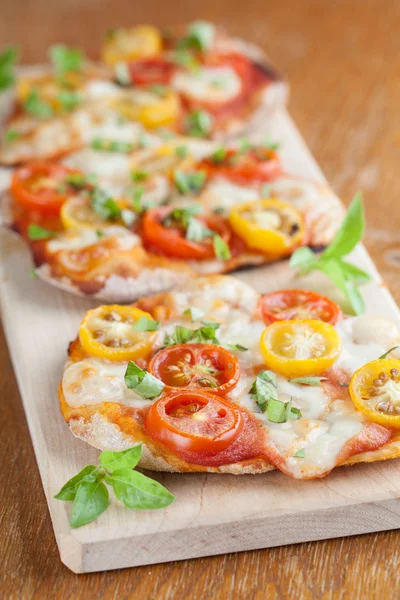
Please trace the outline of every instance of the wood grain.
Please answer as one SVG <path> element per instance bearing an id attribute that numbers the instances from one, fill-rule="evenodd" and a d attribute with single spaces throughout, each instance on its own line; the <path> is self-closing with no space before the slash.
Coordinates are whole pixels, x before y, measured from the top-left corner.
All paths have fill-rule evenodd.
<path id="1" fill-rule="evenodd" d="M 194 2 L 149 2 L 144 3 L 93 1 L 15 2 L 3 0 L 0 10 L 0 38 L 3 43 L 18 41 L 23 47 L 25 61 L 34 62 L 43 59 L 48 44 L 60 40 L 85 45 L 93 54 L 104 29 L 123 21 L 153 21 L 160 24 L 202 16 L 227 25 L 233 32 L 267 46 L 292 83 L 291 112 L 336 191 L 347 201 L 360 185 L 366 192 L 369 226 L 367 244 L 388 284 L 399 300 L 400 249 L 398 231 L 400 216 L 396 193 L 400 146 L 399 99 L 400 43 L 396 34 L 400 24 L 400 7 L 395 0 L 388 0 L 383 4 L 377 0 L 302 0 L 276 3 L 266 2 L 230 3 L 228 11 L 222 2 L 203 1 L 201 16 Z M 399 582 L 398 532 L 295 546 L 89 576 L 74 576 L 58 562 L 52 531 L 12 370 L 3 342 L 1 348 L 1 388 L 4 407 L 1 416 L 3 499 L 0 512 L 6 542 L 0 545 L 3 584 L 2 595 L 7 598 L 79 597 L 102 598 L 114 597 L 173 598 L 177 597 L 232 598 L 280 598 L 293 597 L 316 598 L 379 598 L 385 589 L 385 598 L 396 598 Z"/>

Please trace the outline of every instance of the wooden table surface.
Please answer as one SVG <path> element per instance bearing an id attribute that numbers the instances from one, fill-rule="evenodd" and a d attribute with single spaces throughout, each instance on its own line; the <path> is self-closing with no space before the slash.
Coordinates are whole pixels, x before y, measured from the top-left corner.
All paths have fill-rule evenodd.
<path id="1" fill-rule="evenodd" d="M 264 46 L 289 78 L 292 88 L 290 111 L 335 191 L 348 203 L 356 190 L 364 189 L 367 210 L 368 228 L 366 244 L 391 291 L 400 303 L 400 211 L 398 175 L 400 167 L 400 3 L 396 0 L 256 0 L 221 2 L 214 0 L 148 0 L 136 3 L 131 0 L 2 0 L 0 8 L 0 44 L 19 43 L 24 63 L 44 61 L 48 45 L 60 41 L 81 46 L 94 58 L 105 30 L 124 23 L 152 22 L 158 25 L 204 18 L 226 26 L 231 32 Z M 295 599 L 398 598 L 400 585 L 400 533 L 396 531 L 284 547 L 90 575 L 73 575 L 60 561 L 25 419 L 5 340 L 0 336 L 0 385 L 2 404 L 0 424 L 1 503 L 0 586 L 2 598 L 131 598 L 152 599 L 197 598 Z"/>

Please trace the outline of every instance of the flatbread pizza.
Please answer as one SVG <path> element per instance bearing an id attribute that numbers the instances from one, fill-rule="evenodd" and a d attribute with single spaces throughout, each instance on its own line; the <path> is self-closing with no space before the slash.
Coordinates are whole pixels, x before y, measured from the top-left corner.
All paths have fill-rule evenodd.
<path id="1" fill-rule="evenodd" d="M 400 362 L 390 350 L 399 343 L 399 332 L 392 322 L 380 316 L 345 317 L 339 307 L 328 298 L 306 290 L 287 290 L 263 296 L 239 280 L 220 275 L 195 280 L 175 291 L 143 299 L 131 306 L 102 306 L 88 312 L 82 322 L 78 338 L 72 342 L 59 391 L 61 411 L 73 434 L 98 448 L 120 451 L 142 443 L 143 451 L 140 466 L 148 469 L 177 472 L 261 473 L 277 468 L 290 477 L 305 479 L 326 476 L 334 467 L 363 461 L 370 462 L 400 456 L 399 411 Z"/>

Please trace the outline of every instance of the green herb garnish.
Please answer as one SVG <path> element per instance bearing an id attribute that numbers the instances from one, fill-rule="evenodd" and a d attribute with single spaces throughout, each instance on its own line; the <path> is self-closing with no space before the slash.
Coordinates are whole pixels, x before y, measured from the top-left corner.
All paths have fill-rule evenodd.
<path id="1" fill-rule="evenodd" d="M 224 241 L 220 235 L 214 233 L 213 238 L 213 246 L 216 257 L 221 260 L 229 260 L 231 257 L 231 253 L 228 244 Z"/>
<path id="2" fill-rule="evenodd" d="M 0 93 L 12 86 L 15 80 L 14 67 L 18 57 L 18 53 L 16 47 L 7 47 L 4 51 L 0 53 Z"/>
<path id="3" fill-rule="evenodd" d="M 188 156 L 189 152 L 189 150 L 187 146 L 177 146 L 175 150 L 176 155 L 181 158 L 184 158 Z"/>
<path id="4" fill-rule="evenodd" d="M 289 382 L 299 384 L 310 386 L 320 386 L 322 382 L 323 381 L 328 379 L 326 377 L 310 376 L 308 377 L 297 377 L 289 379 Z"/>
<path id="5" fill-rule="evenodd" d="M 273 371 L 267 370 L 262 370 L 257 376 L 255 381 L 250 389 L 250 393 L 263 413 L 266 413 L 269 421 L 277 423 L 283 423 L 291 419 L 299 419 L 302 415 L 300 410 L 292 406 L 292 401 L 284 402 L 280 401 L 278 397 L 278 393 L 276 375 Z"/>
<path id="6" fill-rule="evenodd" d="M 180 193 L 184 194 L 195 193 L 199 192 L 203 186 L 205 181 L 206 175 L 205 171 L 197 171 L 189 172 L 178 170 L 174 171 L 174 182 Z"/>
<path id="7" fill-rule="evenodd" d="M 389 349 L 389 350 L 379 357 L 379 361 L 381 359 L 385 359 L 395 350 L 396 350 L 400 348 L 400 346 L 395 346 Z"/>
<path id="8" fill-rule="evenodd" d="M 132 171 L 131 173 L 131 177 L 132 181 L 136 183 L 144 180 L 148 178 L 149 174 L 148 172 L 144 171 Z"/>
<path id="9" fill-rule="evenodd" d="M 230 349 L 235 350 L 241 352 L 248 351 L 248 348 L 240 344 L 227 344 L 227 345 Z"/>
<path id="10" fill-rule="evenodd" d="M 215 26 L 208 22 L 200 20 L 196 20 L 189 25 L 187 31 L 187 35 L 178 42 L 178 48 L 192 48 L 195 50 L 203 52 L 210 49 L 212 47 L 215 37 Z"/>
<path id="11" fill-rule="evenodd" d="M 106 220 L 112 220 L 121 217 L 121 210 L 115 200 L 111 197 L 104 191 L 99 188 L 95 188 L 90 191 L 91 203 L 91 207 L 94 212 Z"/>
<path id="12" fill-rule="evenodd" d="M 191 308 L 186 309 L 183 314 L 185 315 L 189 315 L 190 316 L 192 321 L 198 321 L 202 318 L 204 317 L 204 311 L 200 309 L 195 307 L 191 307 Z"/>
<path id="13" fill-rule="evenodd" d="M 113 152 L 120 153 L 128 153 L 133 151 L 136 146 L 132 143 L 115 140 L 110 140 L 100 137 L 96 137 L 91 140 L 90 145 L 91 148 L 97 151 Z"/>
<path id="14" fill-rule="evenodd" d="M 304 458 L 305 456 L 305 449 L 303 448 L 301 449 L 294 454 L 293 456 L 299 458 Z"/>
<path id="15" fill-rule="evenodd" d="M 80 71 L 83 65 L 84 55 L 81 50 L 67 47 L 66 45 L 60 44 L 51 47 L 49 51 L 50 58 L 55 70 L 57 77 L 63 82 L 65 74 L 72 71 Z"/>
<path id="16" fill-rule="evenodd" d="M 22 133 L 15 129 L 10 128 L 5 132 L 4 137 L 6 142 L 9 143 L 18 139 L 21 137 Z"/>
<path id="17" fill-rule="evenodd" d="M 80 105 L 83 101 L 83 97 L 79 92 L 71 90 L 63 90 L 58 94 L 58 99 L 60 103 L 62 111 L 65 112 L 71 112 Z"/>
<path id="18" fill-rule="evenodd" d="M 213 124 L 213 120 L 211 114 L 204 110 L 198 110 L 189 114 L 186 120 L 186 129 L 188 134 L 195 137 L 205 137 L 211 133 L 212 128 Z"/>
<path id="19" fill-rule="evenodd" d="M 299 269 L 299 274 L 303 275 L 315 270 L 319 270 L 326 274 L 342 292 L 349 301 L 354 313 L 358 315 L 363 313 L 365 309 L 365 303 L 358 289 L 358 285 L 370 281 L 371 276 L 366 272 L 343 259 L 351 252 L 361 240 L 365 229 L 365 220 L 361 194 L 358 192 L 351 203 L 344 219 L 332 242 L 320 256 L 315 256 L 311 249 L 307 247 L 300 248 L 294 252 L 290 260 L 290 266 Z"/>
<path id="20" fill-rule="evenodd" d="M 195 329 L 190 329 L 180 325 L 176 326 L 172 334 L 166 334 L 164 341 L 164 347 L 173 345 L 186 343 L 190 342 L 219 344 L 216 334 L 217 329 L 220 327 L 220 324 L 215 322 L 204 321 L 202 327 Z"/>
<path id="21" fill-rule="evenodd" d="M 32 89 L 26 98 L 23 103 L 23 107 L 26 112 L 31 115 L 37 118 L 42 119 L 48 119 L 52 117 L 54 113 L 52 108 L 50 104 L 40 99 L 38 91 L 34 89 Z"/>
<path id="22" fill-rule="evenodd" d="M 186 68 L 194 72 L 198 72 L 200 68 L 200 63 L 196 59 L 193 54 L 193 53 L 186 49 L 182 48 L 178 48 L 177 50 L 172 53 L 172 60 L 177 64 L 182 67 Z"/>
<path id="23" fill-rule="evenodd" d="M 159 327 L 161 322 L 150 319 L 145 316 L 143 316 L 133 325 L 133 329 L 137 331 L 144 331 L 149 332 L 156 331 Z"/>
<path id="24" fill-rule="evenodd" d="M 133 361 L 129 361 L 128 366 L 125 373 L 124 380 L 127 387 L 134 390 L 138 395 L 144 399 L 152 399 L 160 395 L 164 387 L 164 383 L 146 371 L 137 366 Z"/>
<path id="25" fill-rule="evenodd" d="M 221 147 L 222 148 L 218 148 L 210 157 L 210 160 L 215 163 L 218 164 L 222 163 L 225 159 L 227 154 L 227 150 L 225 148 Z"/>
<path id="26" fill-rule="evenodd" d="M 47 229 L 40 226 L 36 224 L 30 224 L 28 227 L 28 236 L 30 240 L 35 240 L 35 241 L 47 239 L 55 236 L 56 232 Z"/>
<path id="27" fill-rule="evenodd" d="M 72 502 L 72 510 L 70 518 L 70 524 L 72 528 L 80 527 L 97 519 L 107 508 L 109 504 L 109 493 L 105 484 L 112 486 L 115 495 L 126 507 L 134 509 L 158 509 L 169 505 L 174 500 L 174 496 L 159 483 L 134 470 L 140 460 L 142 453 L 142 444 L 121 452 L 115 452 L 106 450 L 101 453 L 99 459 L 99 465 L 88 465 L 68 481 L 54 497 L 59 500 Z"/>

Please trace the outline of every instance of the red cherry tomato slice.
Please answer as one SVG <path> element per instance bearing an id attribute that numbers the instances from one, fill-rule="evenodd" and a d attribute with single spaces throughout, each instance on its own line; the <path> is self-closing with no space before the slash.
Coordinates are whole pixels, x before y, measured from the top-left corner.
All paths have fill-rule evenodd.
<path id="1" fill-rule="evenodd" d="M 198 168 L 207 172 L 208 176 L 219 176 L 224 177 L 238 183 L 259 182 L 263 182 L 268 181 L 278 176 L 281 171 L 279 158 L 275 151 L 262 147 L 252 148 L 245 152 L 242 152 L 231 149 L 226 152 L 224 156 L 220 158 L 208 157 L 204 159 L 199 163 Z"/>
<path id="2" fill-rule="evenodd" d="M 18 168 L 13 174 L 11 182 L 11 192 L 16 202 L 28 211 L 38 211 L 43 214 L 58 214 L 63 204 L 68 198 L 67 192 L 61 191 L 60 185 L 64 182 L 66 176 L 76 172 L 61 165 L 43 161 L 31 163 Z"/>
<path id="3" fill-rule="evenodd" d="M 169 83 L 176 69 L 176 65 L 172 62 L 159 57 L 155 57 L 134 61 L 136 62 L 129 63 L 129 72 L 131 80 L 131 83 L 139 85 L 166 84 Z"/>
<path id="4" fill-rule="evenodd" d="M 211 454 L 217 453 L 228 447 L 237 437 L 243 425 L 243 418 L 240 409 L 232 403 L 221 397 L 200 391 L 186 390 L 167 394 L 153 404 L 150 408 L 145 419 L 145 428 L 149 435 L 175 452 L 186 451 Z"/>
<path id="5" fill-rule="evenodd" d="M 165 348 L 157 353 L 150 362 L 148 370 L 156 377 L 164 382 L 168 388 L 202 389 L 223 396 L 237 384 L 240 374 L 240 368 L 237 359 L 227 350 L 219 346 L 211 344 L 180 344 Z"/>
<path id="6" fill-rule="evenodd" d="M 142 231 L 143 241 L 149 250 L 168 256 L 183 259 L 190 259 L 201 260 L 215 258 L 215 253 L 212 238 L 208 237 L 198 242 L 185 239 L 186 231 L 182 226 L 173 224 L 169 225 L 164 224 L 168 216 L 172 211 L 170 207 L 154 208 L 146 212 L 142 222 Z M 229 228 L 225 221 L 219 217 L 199 215 L 195 217 L 200 221 L 208 228 L 220 235 L 225 242 L 229 243 L 231 233 Z"/>
<path id="7" fill-rule="evenodd" d="M 260 309 L 265 323 L 268 325 L 276 321 L 298 319 L 314 319 L 323 321 L 331 325 L 334 325 L 343 318 L 343 314 L 339 306 L 329 298 L 312 291 L 292 289 L 290 290 L 284 290 L 265 295 L 260 299 Z"/>

